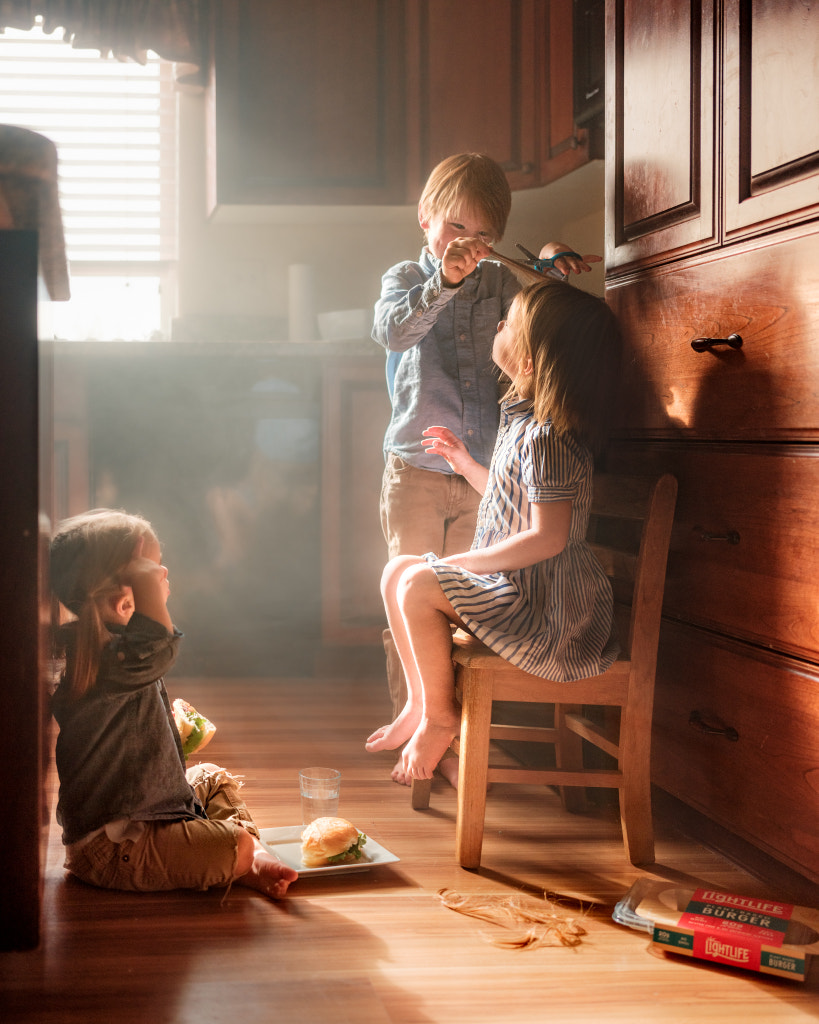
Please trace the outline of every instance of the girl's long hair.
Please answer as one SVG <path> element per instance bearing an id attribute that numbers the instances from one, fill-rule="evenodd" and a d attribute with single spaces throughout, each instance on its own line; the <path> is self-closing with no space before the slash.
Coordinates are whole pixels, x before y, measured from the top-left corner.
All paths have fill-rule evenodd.
<path id="1" fill-rule="evenodd" d="M 140 538 L 155 538 L 151 525 L 142 517 L 103 507 L 64 520 L 59 526 L 51 543 L 50 560 L 50 577 L 52 590 L 58 599 L 78 620 L 72 627 L 73 641 L 67 645 L 65 681 L 73 698 L 79 698 L 93 686 L 97 676 L 101 651 L 110 638 L 103 616 L 106 600 L 121 593 L 119 574 L 131 560 Z"/>
<path id="2" fill-rule="evenodd" d="M 517 354 L 522 365 L 531 357 L 532 374 L 515 376 L 510 393 L 532 401 L 535 420 L 541 424 L 550 419 L 558 433 L 570 433 L 597 455 L 605 445 L 610 427 L 619 370 L 622 344 L 620 330 L 614 314 L 603 300 L 564 282 L 549 280 L 524 288 L 516 298 L 518 318 Z"/>

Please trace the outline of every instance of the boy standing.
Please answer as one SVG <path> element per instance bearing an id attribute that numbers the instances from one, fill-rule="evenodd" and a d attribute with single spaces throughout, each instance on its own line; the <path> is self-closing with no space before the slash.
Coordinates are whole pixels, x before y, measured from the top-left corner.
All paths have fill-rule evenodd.
<path id="1" fill-rule="evenodd" d="M 380 506 L 382 527 L 391 559 L 400 554 L 420 555 L 432 551 L 440 557 L 470 549 L 481 496 L 439 456 L 427 453 L 421 441 L 425 428 L 443 425 L 465 441 L 473 458 L 488 468 L 497 434 L 499 411 L 499 381 L 491 359 L 494 336 L 520 286 L 511 271 L 491 259 L 493 245 L 502 239 L 511 207 L 511 192 L 504 172 L 494 160 L 481 154 L 462 154 L 446 158 L 432 171 L 419 201 L 418 216 L 427 241 L 418 261 L 402 261 L 383 275 L 381 295 L 375 307 L 373 338 L 387 350 L 387 382 L 393 411 L 384 441 L 385 463 Z M 406 686 L 389 630 L 384 632 L 388 682 L 395 716 L 406 703 Z M 558 275 L 591 270 L 586 261 L 597 262 L 599 257 L 581 257 L 571 254 L 558 260 Z M 542 248 L 540 258 L 548 258 L 569 248 L 556 242 Z M 399 760 L 391 775 L 395 782 L 410 785 Z M 455 762 L 441 762 L 441 772 L 454 782 Z"/>

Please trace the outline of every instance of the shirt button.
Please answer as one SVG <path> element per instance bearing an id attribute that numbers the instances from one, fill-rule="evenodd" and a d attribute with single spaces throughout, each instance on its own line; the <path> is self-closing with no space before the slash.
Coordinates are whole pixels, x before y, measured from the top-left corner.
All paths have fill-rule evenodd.
<path id="1" fill-rule="evenodd" d="M 468 380 L 464 382 L 464 387 L 468 389 L 469 388 L 471 387 L 471 381 L 468 381 Z"/>
<path id="2" fill-rule="evenodd" d="M 462 332 L 459 336 L 459 340 L 464 341 L 466 337 L 467 336 L 463 333 Z"/>
<path id="3" fill-rule="evenodd" d="M 471 429 L 470 428 L 467 432 L 468 437 L 472 437 L 474 433 L 475 432 Z"/>

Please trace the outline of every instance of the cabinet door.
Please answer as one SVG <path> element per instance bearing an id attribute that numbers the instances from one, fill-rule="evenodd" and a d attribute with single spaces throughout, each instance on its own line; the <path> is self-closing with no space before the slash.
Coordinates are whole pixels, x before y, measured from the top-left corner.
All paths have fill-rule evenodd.
<path id="1" fill-rule="evenodd" d="M 391 414 L 382 360 L 369 358 L 328 361 L 324 369 L 323 402 L 322 480 L 321 484 L 322 640 L 327 645 L 379 644 L 386 622 L 379 581 L 388 555 L 380 525 L 379 508 L 381 481 L 384 466 L 383 438 Z"/>
<path id="2" fill-rule="evenodd" d="M 725 142 L 725 232 L 727 238 L 803 221 L 819 214 L 819 114 L 817 108 L 817 87 L 819 83 L 819 5 L 777 0 L 725 0 L 724 138 Z"/>
<path id="3" fill-rule="evenodd" d="M 544 7 L 528 0 L 417 0 L 408 6 L 407 67 L 408 140 L 412 183 L 410 199 L 415 199 L 430 170 L 442 159 L 458 152 L 484 152 L 503 165 L 513 189 L 539 185 L 537 120 L 541 115 L 544 64 L 542 51 L 545 46 Z M 570 55 L 571 34 L 566 41 Z"/>
<path id="4" fill-rule="evenodd" d="M 331 204 L 396 203 L 404 200 L 405 165 L 402 92 L 404 51 L 401 36 L 403 6 L 392 0 L 349 0 L 341 5 L 330 0 L 304 0 L 291 4 L 271 4 L 264 0 L 226 0 L 214 6 L 213 52 L 208 107 L 210 164 L 209 208 L 222 204 Z"/>
<path id="5" fill-rule="evenodd" d="M 608 0 L 606 29 L 607 47 L 607 195 L 610 199 L 607 213 L 606 246 L 608 268 L 682 255 L 689 250 L 717 243 L 714 209 L 714 60 L 715 48 L 713 0 L 689 0 L 679 3 L 663 0 L 649 4 L 639 0 Z"/>
<path id="6" fill-rule="evenodd" d="M 594 99 L 588 93 L 599 90 L 602 94 L 603 49 L 595 44 L 596 31 L 602 36 L 603 26 L 599 8 L 603 0 L 585 0 L 573 13 L 573 3 L 568 0 L 551 0 L 548 7 L 547 39 L 547 81 L 543 84 L 547 103 L 542 120 L 540 164 L 540 182 L 547 184 L 587 163 L 591 157 L 602 157 L 602 131 L 597 127 L 600 116 L 590 119 L 588 128 L 579 128 L 576 119 L 576 90 L 582 90 L 584 106 L 588 106 Z M 576 67 L 575 54 L 585 46 L 583 67 Z"/>

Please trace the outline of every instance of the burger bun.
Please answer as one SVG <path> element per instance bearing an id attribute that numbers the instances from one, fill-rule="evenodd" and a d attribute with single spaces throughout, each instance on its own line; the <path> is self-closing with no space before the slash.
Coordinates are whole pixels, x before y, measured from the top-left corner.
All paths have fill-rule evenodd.
<path id="1" fill-rule="evenodd" d="M 360 857 L 359 847 L 365 839 L 350 821 L 337 817 L 320 817 L 315 819 L 305 827 L 301 835 L 302 845 L 302 862 L 305 867 L 318 867 L 330 865 L 332 858 L 341 858 L 349 852 L 351 860 Z M 331 862 L 340 863 L 338 859 Z"/>

